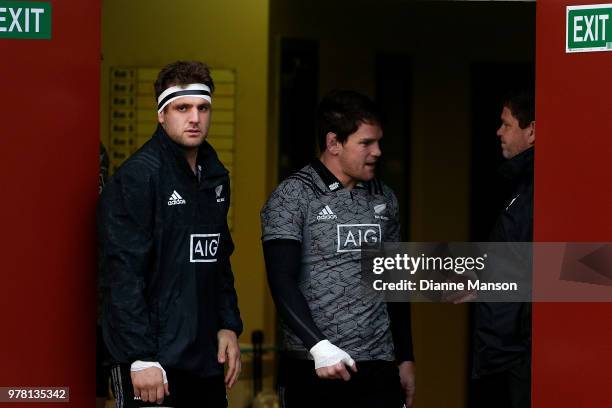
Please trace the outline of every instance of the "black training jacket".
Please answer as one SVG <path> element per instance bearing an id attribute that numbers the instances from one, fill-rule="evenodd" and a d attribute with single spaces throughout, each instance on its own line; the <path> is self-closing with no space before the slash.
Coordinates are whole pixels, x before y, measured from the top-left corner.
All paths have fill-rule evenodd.
<path id="1" fill-rule="evenodd" d="M 127 160 L 105 186 L 98 208 L 99 241 L 102 267 L 99 284 L 103 294 L 102 323 L 105 341 L 114 363 L 130 363 L 136 360 L 157 361 L 165 368 L 185 370 L 201 376 L 223 374 L 223 366 L 217 363 L 217 332 L 221 329 L 230 329 L 240 335 L 242 328 L 229 258 L 234 249 L 226 219 L 230 201 L 230 190 L 228 173 L 207 141 L 200 146 L 197 160 L 202 176 L 198 178 L 191 170 L 180 147 L 171 140 L 159 125 L 152 139 Z"/>
<path id="2" fill-rule="evenodd" d="M 503 371 L 518 363 L 531 361 L 531 305 L 527 303 L 487 303 L 483 302 L 474 304 L 474 326 L 472 376 L 476 378 L 485 375 Z M 514 192 L 507 202 L 505 208 L 498 217 L 490 236 L 490 242 L 532 242 L 533 236 L 534 155 L 534 148 L 530 148 L 504 163 L 500 168 L 500 173 L 514 184 Z"/>

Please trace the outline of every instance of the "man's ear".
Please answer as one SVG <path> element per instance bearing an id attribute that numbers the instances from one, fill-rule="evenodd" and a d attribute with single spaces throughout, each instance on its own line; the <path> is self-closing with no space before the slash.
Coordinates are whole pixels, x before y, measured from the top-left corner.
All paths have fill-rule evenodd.
<path id="1" fill-rule="evenodd" d="M 164 112 L 163 110 L 160 112 L 158 112 L 158 122 L 161 124 L 165 123 L 164 122 Z"/>
<path id="2" fill-rule="evenodd" d="M 536 122 L 534 121 L 532 121 L 529 126 L 529 132 L 527 140 L 530 146 L 535 144 L 535 136 Z"/>
<path id="3" fill-rule="evenodd" d="M 326 136 L 326 150 L 333 154 L 338 154 L 339 152 L 340 144 L 335 133 L 331 132 L 328 132 Z"/>

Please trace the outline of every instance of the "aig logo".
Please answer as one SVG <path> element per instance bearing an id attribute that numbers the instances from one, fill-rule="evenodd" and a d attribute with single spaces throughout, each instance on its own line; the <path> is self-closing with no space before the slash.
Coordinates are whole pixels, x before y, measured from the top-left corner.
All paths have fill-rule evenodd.
<path id="1" fill-rule="evenodd" d="M 220 238 L 220 233 L 214 234 L 191 234 L 190 239 L 190 263 L 203 262 L 217 262 L 216 255 L 218 250 Z"/>
<path id="2" fill-rule="evenodd" d="M 381 229 L 379 224 L 337 224 L 337 252 L 350 252 L 361 251 L 361 247 L 363 243 L 373 244 L 381 243 Z"/>

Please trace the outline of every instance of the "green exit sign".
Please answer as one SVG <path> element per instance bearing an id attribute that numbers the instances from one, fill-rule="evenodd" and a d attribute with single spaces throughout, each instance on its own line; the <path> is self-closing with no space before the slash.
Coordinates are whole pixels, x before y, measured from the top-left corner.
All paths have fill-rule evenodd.
<path id="1" fill-rule="evenodd" d="M 599 4 L 595 5 L 568 6 L 566 9 L 566 53 L 581 52 L 612 51 L 612 4 Z"/>
<path id="2" fill-rule="evenodd" d="M 1 1 L 0 2 L 0 39 L 4 38 L 19 39 L 51 39 L 51 4 L 44 2 Z"/>

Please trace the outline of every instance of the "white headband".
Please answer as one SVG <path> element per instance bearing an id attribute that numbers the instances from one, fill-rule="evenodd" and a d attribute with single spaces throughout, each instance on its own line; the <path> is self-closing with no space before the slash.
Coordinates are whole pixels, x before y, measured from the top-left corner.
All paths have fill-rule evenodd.
<path id="1" fill-rule="evenodd" d="M 212 104 L 210 88 L 207 85 L 199 83 L 191 84 L 185 86 L 174 86 L 166 89 L 158 98 L 158 112 L 161 112 L 165 106 L 176 99 L 187 96 L 199 97 L 206 100 Z"/>

